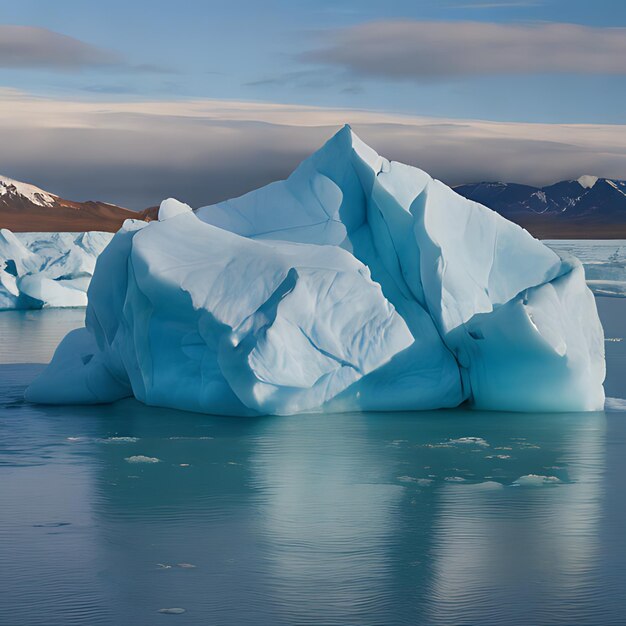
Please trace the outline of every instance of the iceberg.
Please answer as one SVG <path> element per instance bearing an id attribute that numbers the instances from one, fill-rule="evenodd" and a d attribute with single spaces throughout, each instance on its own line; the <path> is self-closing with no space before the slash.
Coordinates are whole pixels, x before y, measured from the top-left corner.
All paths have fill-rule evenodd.
<path id="1" fill-rule="evenodd" d="M 231 200 L 194 210 L 172 198 L 161 203 L 158 222 L 127 220 L 98 259 L 89 290 L 85 327 L 71 332 L 59 346 L 51 363 L 27 389 L 27 400 L 44 403 L 102 403 L 130 396 L 150 405 L 226 415 L 291 414 L 320 411 L 413 410 L 453 407 L 465 402 L 479 409 L 514 411 L 592 411 L 604 408 L 604 339 L 593 296 L 586 285 L 583 268 L 575 258 L 555 253 L 521 228 L 483 206 L 462 197 L 421 170 L 380 157 L 346 126 L 296 169 L 288 178 Z"/>
<path id="2" fill-rule="evenodd" d="M 0 310 L 15 309 L 36 309 L 44 307 L 83 307 L 87 305 L 87 290 L 94 271 L 97 258 L 113 237 L 112 233 L 94 231 L 81 233 L 14 233 L 7 229 L 0 229 Z"/>

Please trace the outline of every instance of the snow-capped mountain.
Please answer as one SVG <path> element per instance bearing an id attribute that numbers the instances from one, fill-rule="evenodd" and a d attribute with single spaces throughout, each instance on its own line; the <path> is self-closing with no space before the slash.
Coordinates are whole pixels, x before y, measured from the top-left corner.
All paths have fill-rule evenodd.
<path id="1" fill-rule="evenodd" d="M 586 175 L 576 180 L 563 181 L 540 188 L 515 183 L 485 182 L 458 186 L 454 190 L 465 197 L 490 207 L 509 219 L 527 228 L 537 236 L 550 237 L 574 236 L 582 238 L 620 238 L 626 236 L 626 181 L 602 178 Z"/>
<path id="2" fill-rule="evenodd" d="M 461 185 L 454 188 L 460 195 L 485 205 L 524 227 L 539 238 L 626 238 L 626 180 L 609 179 L 586 175 L 576 180 L 563 181 L 540 188 L 517 183 L 485 182 Z M 156 218 L 157 208 L 153 207 L 139 212 L 101 201 L 80 202 L 68 200 L 35 186 L 0 175 L 0 228 L 7 228 L 15 232 L 46 232 L 117 231 L 125 219 L 131 218 L 148 220 Z"/>
<path id="3" fill-rule="evenodd" d="M 140 213 L 108 203 L 96 201 L 79 202 L 67 200 L 35 186 L 0 175 L 0 228 L 7 228 L 15 232 L 68 231 L 76 232 L 85 231 L 117 231 L 125 219 L 131 218 L 142 219 L 151 219 L 155 210 L 148 209 Z"/>

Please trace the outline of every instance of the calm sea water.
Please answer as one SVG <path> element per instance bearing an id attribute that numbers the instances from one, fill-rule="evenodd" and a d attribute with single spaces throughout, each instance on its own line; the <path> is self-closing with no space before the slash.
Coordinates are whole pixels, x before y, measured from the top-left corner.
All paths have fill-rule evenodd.
<path id="1" fill-rule="evenodd" d="M 202 624 L 207 625 L 490 625 L 587 624 L 597 626 L 626 623 L 626 413 L 535 415 L 455 411 L 250 418 L 225 418 L 149 408 L 131 400 L 100 407 L 41 407 L 23 403 L 22 392 L 66 331 L 83 323 L 80 311 L 0 313 L 0 624 L 9 626 Z M 608 341 L 608 396 L 626 398 L 626 341 Z M 626 337 L 626 299 L 602 298 L 598 302 L 608 338 Z M 159 613 L 163 609 L 185 609 L 184 613 Z"/>

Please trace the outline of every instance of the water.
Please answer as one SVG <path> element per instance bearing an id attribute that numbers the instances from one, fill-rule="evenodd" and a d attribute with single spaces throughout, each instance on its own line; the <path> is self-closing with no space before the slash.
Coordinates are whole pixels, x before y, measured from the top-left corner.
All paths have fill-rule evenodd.
<path id="1" fill-rule="evenodd" d="M 80 310 L 0 314 L 0 525 L 0 623 L 7 626 L 203 624 L 220 625 L 447 625 L 624 624 L 626 577 L 626 413 L 531 415 L 453 411 L 227 419 L 149 408 L 129 399 L 111 406 L 62 408 L 26 405 L 21 399 L 23 389 L 50 356 L 60 336 L 83 321 Z M 608 341 L 607 395 L 626 399 L 626 341 Z M 598 299 L 608 338 L 626 336 L 626 298 Z"/>

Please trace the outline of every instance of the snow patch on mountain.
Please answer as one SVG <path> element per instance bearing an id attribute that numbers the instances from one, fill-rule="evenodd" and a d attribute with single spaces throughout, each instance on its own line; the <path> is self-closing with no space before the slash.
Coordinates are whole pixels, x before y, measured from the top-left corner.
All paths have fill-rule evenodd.
<path id="1" fill-rule="evenodd" d="M 5 195 L 17 195 L 21 196 L 34 204 L 42 206 L 53 206 L 57 197 L 33 185 L 14 180 L 5 176 L 0 176 L 0 196 Z"/>
<path id="2" fill-rule="evenodd" d="M 598 180 L 598 176 L 588 175 L 583 175 L 577 179 L 578 183 L 585 189 L 591 189 L 595 185 Z"/>
<path id="3" fill-rule="evenodd" d="M 624 187 L 624 183 L 621 180 L 619 186 L 616 182 L 607 179 L 606 182 L 613 188 L 617 191 L 624 196 L 626 196 L 626 193 L 620 189 L 620 187 Z"/>

